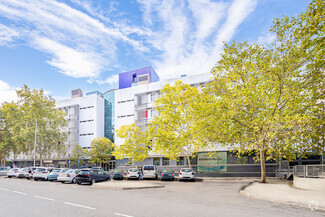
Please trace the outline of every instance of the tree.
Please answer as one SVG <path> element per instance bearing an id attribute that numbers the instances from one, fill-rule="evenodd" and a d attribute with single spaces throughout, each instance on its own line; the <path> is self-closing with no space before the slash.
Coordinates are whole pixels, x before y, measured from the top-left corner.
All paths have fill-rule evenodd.
<path id="1" fill-rule="evenodd" d="M 121 159 L 128 158 L 131 160 L 133 166 L 135 162 L 142 161 L 148 157 L 149 157 L 149 148 L 146 144 L 146 133 L 141 131 L 141 129 L 135 125 L 135 123 L 133 123 L 133 124 L 121 126 L 117 131 L 117 136 L 124 139 L 124 143 L 119 146 L 115 147 L 114 155 L 117 159 Z"/>
<path id="2" fill-rule="evenodd" d="M 173 87 L 172 85 L 166 84 L 161 91 L 161 96 L 155 101 L 155 108 L 158 112 L 160 116 L 155 116 L 151 122 L 148 129 L 148 134 L 152 141 L 153 151 L 156 153 L 164 154 L 171 159 L 177 159 L 181 155 L 185 155 L 189 165 L 191 168 L 190 157 L 199 150 L 208 146 L 208 144 L 202 139 L 201 134 L 196 126 L 197 122 L 196 111 L 200 101 L 200 93 L 198 89 L 187 84 L 185 84 L 180 81 L 176 81 Z"/>
<path id="3" fill-rule="evenodd" d="M 87 155 L 87 154 L 81 146 L 77 144 L 73 150 L 70 158 L 71 162 L 71 165 L 80 165 L 78 164 L 84 165 L 85 163 L 86 162 L 82 159 L 85 159 Z"/>
<path id="4" fill-rule="evenodd" d="M 64 154 L 65 147 L 66 135 L 60 131 L 66 124 L 65 113 L 55 108 L 55 101 L 51 97 L 45 96 L 43 90 L 32 90 L 25 85 L 24 87 L 16 91 L 18 96 L 18 104 L 22 106 L 18 109 L 24 117 L 16 124 L 16 128 L 20 128 L 19 137 L 20 142 L 19 150 L 26 154 L 30 154 L 34 153 L 34 142 L 35 127 L 37 131 L 36 152 L 38 154 L 40 161 L 40 165 L 42 165 L 43 158 L 49 156 L 54 152 L 61 154 Z"/>
<path id="5" fill-rule="evenodd" d="M 108 138 L 102 137 L 100 138 L 96 138 L 92 140 L 91 145 L 91 149 L 88 154 L 90 157 L 90 162 L 95 163 L 98 165 L 102 166 L 102 163 L 107 163 L 111 158 L 114 147 L 113 143 Z"/>
<path id="6" fill-rule="evenodd" d="M 18 106 L 14 103 L 3 103 L 2 107 L 0 109 L 0 159 L 4 158 L 4 166 L 6 163 L 6 157 L 7 157 L 11 154 L 16 155 L 14 154 L 18 154 L 17 136 L 17 127 L 16 129 L 17 124 L 16 124 L 20 119 L 20 115 L 18 111 Z"/>

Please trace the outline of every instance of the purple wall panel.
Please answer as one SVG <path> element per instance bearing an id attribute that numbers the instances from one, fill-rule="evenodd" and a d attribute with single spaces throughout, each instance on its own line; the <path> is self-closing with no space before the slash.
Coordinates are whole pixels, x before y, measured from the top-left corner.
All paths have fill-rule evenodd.
<path id="1" fill-rule="evenodd" d="M 151 82 L 154 82 L 159 81 L 159 77 L 158 76 L 151 66 L 149 67 L 147 67 L 130 71 L 121 73 L 119 75 L 119 89 L 121 89 L 128 88 L 132 86 L 133 74 L 136 74 L 137 78 L 140 75 L 146 74 L 150 74 Z"/>

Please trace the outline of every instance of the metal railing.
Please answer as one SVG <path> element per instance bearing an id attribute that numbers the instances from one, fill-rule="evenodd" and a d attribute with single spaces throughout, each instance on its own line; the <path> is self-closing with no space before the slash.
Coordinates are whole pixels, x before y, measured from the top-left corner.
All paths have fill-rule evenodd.
<path id="1" fill-rule="evenodd" d="M 294 175 L 299 177 L 308 178 L 325 178 L 325 165 L 296 165 L 294 168 Z"/>

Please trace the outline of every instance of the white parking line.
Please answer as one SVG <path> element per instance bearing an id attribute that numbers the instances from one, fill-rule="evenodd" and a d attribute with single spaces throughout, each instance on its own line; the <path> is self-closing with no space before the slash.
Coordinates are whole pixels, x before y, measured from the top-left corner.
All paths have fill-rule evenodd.
<path id="1" fill-rule="evenodd" d="M 94 208 L 86 206 L 81 205 L 68 202 L 63 202 L 66 204 L 79 207 L 83 208 L 92 209 L 90 210 L 94 210 L 97 208 Z"/>
<path id="2" fill-rule="evenodd" d="M 12 191 L 15 193 L 19 194 L 26 195 L 27 193 L 16 191 Z"/>
<path id="3" fill-rule="evenodd" d="M 9 189 L 4 188 L 0 188 L 0 190 L 9 191 Z"/>
<path id="4" fill-rule="evenodd" d="M 134 217 L 132 216 L 123 214 L 117 213 L 113 213 L 116 215 L 127 217 Z"/>
<path id="5" fill-rule="evenodd" d="M 52 201 L 56 201 L 54 199 L 40 196 L 36 195 L 34 197 L 47 200 Z"/>

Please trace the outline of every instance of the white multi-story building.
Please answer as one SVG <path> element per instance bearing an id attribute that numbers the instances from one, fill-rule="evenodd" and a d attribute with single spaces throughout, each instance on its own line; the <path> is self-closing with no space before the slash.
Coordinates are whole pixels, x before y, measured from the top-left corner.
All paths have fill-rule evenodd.
<path id="1" fill-rule="evenodd" d="M 68 158 L 76 143 L 85 149 L 89 149 L 91 145 L 91 141 L 95 138 L 100 137 L 104 137 L 104 100 L 102 96 L 98 91 L 86 94 L 86 96 L 82 96 L 82 92 L 80 90 L 72 90 L 72 98 L 56 102 L 57 109 L 64 111 L 66 113 L 67 125 L 63 130 L 68 135 L 67 144 L 67 148 Z M 77 92 L 80 94 L 73 94 Z"/>

